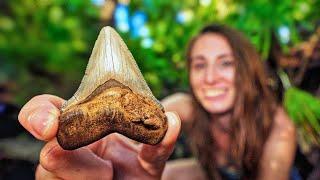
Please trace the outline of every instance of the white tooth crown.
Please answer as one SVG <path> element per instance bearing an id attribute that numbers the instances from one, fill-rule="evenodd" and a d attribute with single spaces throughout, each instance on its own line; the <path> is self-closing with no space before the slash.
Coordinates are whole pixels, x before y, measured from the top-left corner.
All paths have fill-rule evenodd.
<path id="1" fill-rule="evenodd" d="M 129 87 L 132 91 L 141 95 L 147 96 L 156 101 L 161 109 L 162 107 L 158 101 L 153 95 L 151 91 L 143 77 L 131 53 L 126 45 L 117 32 L 111 27 L 108 26 L 103 28 L 100 32 L 93 49 L 84 76 L 78 89 L 72 98 L 71 98 L 63 105 L 62 109 L 63 111 L 67 109 L 76 104 L 78 104 L 85 100 L 95 89 L 109 80 L 112 79 L 122 83 L 124 85 Z"/>
<path id="2" fill-rule="evenodd" d="M 218 96 L 224 93 L 226 91 L 223 89 L 209 89 L 211 90 L 206 90 L 205 93 L 206 96 L 215 97 L 213 96 Z"/>

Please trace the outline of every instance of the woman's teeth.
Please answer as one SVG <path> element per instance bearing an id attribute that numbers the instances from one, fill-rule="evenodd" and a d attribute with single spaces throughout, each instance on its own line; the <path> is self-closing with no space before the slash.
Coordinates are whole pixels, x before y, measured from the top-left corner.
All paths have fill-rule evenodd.
<path id="1" fill-rule="evenodd" d="M 210 97 L 215 97 L 223 94 L 224 92 L 225 94 L 225 90 L 223 89 L 209 89 L 211 90 L 206 90 L 205 92 L 205 96 Z"/>

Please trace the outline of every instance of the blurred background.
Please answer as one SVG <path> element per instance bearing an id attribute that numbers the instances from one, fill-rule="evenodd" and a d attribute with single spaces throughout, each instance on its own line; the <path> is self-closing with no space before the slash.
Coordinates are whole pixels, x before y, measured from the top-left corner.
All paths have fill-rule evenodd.
<path id="1" fill-rule="evenodd" d="M 188 91 L 188 86 L 186 70 L 185 51 L 189 38 L 205 25 L 213 22 L 226 24 L 240 30 L 247 36 L 260 52 L 264 63 L 270 72 L 270 83 L 278 97 L 279 101 L 283 103 L 298 130 L 298 147 L 295 163 L 298 173 L 297 177 L 304 179 L 320 178 L 320 156 L 319 152 L 320 140 L 320 0 L 284 0 L 280 1 L 272 0 L 227 0 L 223 1 L 213 0 L 142 0 L 138 1 L 120 0 L 0 0 L 0 179 L 34 179 L 34 171 L 38 160 L 38 156 L 42 143 L 37 141 L 24 131 L 17 121 L 17 116 L 20 109 L 29 99 L 36 95 L 46 93 L 53 94 L 67 99 L 71 97 L 80 83 L 93 46 L 99 32 L 103 26 L 110 25 L 116 28 L 128 46 L 136 60 L 145 78 L 156 97 L 160 99 L 174 92 L 181 91 Z M 191 156 L 182 134 L 171 159 Z"/>

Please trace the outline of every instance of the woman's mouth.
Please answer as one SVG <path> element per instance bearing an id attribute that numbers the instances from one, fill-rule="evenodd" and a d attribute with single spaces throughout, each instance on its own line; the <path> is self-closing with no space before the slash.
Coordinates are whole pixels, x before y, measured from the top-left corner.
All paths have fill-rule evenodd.
<path id="1" fill-rule="evenodd" d="M 208 99 L 223 97 L 225 94 L 226 96 L 227 90 L 226 88 L 213 88 L 211 89 L 206 89 L 204 92 L 205 98 Z"/>

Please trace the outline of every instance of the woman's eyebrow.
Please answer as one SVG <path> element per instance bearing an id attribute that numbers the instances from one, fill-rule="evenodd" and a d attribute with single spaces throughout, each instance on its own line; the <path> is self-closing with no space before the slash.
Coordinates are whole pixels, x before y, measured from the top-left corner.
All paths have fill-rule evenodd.
<path id="1" fill-rule="evenodd" d="M 230 58 L 232 58 L 233 60 L 234 57 L 232 53 L 226 53 L 218 55 L 217 59 Z"/>
<path id="2" fill-rule="evenodd" d="M 194 55 L 196 56 L 191 56 L 191 60 L 205 60 L 205 57 L 202 55 Z"/>
<path id="3" fill-rule="evenodd" d="M 219 55 L 218 55 L 216 59 L 231 58 L 233 61 L 234 57 L 232 53 L 224 53 Z M 206 60 L 206 57 L 200 54 L 192 56 L 191 57 L 190 59 L 193 60 L 202 61 Z"/>

